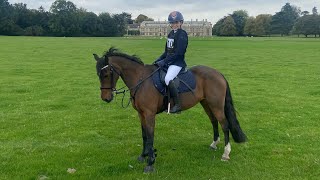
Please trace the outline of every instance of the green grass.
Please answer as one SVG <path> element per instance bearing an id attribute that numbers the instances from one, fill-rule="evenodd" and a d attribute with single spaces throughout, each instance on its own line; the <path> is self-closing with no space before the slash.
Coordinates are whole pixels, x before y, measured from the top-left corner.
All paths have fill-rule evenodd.
<path id="1" fill-rule="evenodd" d="M 320 131 L 320 86 L 319 82 L 320 72 L 320 40 L 307 38 L 190 38 L 187 56 L 189 66 L 201 64 L 216 68 L 225 75 L 229 82 L 239 117 L 240 123 L 250 142 L 243 144 L 232 143 L 231 161 L 227 162 L 220 162 L 224 144 L 220 144 L 218 151 L 212 151 L 208 148 L 212 140 L 212 128 L 209 120 L 199 105 L 179 115 L 158 114 L 155 135 L 155 146 L 158 150 L 158 156 L 155 166 L 157 172 L 147 175 L 142 173 L 145 164 L 139 164 L 136 159 L 141 151 L 141 131 L 137 113 L 131 108 L 121 109 L 121 96 L 108 105 L 100 100 L 99 82 L 95 70 L 95 63 L 91 53 L 103 54 L 112 44 L 127 53 L 139 55 L 145 63 L 150 63 L 162 53 L 165 39 L 151 38 L 89 38 L 7 37 L 1 36 L 0 41 L 0 179 L 177 179 L 316 179 L 320 177 L 320 147 L 319 143 Z M 68 168 L 77 169 L 74 174 L 67 173 Z"/>

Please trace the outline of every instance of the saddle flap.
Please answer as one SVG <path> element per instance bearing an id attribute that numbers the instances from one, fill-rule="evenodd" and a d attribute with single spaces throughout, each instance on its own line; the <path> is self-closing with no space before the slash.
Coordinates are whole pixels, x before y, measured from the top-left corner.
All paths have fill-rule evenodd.
<path id="1" fill-rule="evenodd" d="M 191 71 L 187 69 L 183 69 L 174 80 L 175 83 L 178 88 L 179 93 L 182 93 L 191 91 L 195 89 L 196 85 L 195 77 Z M 156 88 L 162 95 L 166 95 L 167 93 L 166 89 L 166 85 L 164 81 L 166 73 L 167 73 L 166 70 L 159 70 L 157 74 L 156 72 L 152 77 L 154 85 Z"/>

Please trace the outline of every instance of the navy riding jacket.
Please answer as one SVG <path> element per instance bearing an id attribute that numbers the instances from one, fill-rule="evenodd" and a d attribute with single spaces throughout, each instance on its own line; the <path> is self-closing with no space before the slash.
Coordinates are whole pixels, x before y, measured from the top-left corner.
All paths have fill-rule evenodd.
<path id="1" fill-rule="evenodd" d="M 163 60 L 164 60 L 166 66 L 174 65 L 179 66 L 183 68 L 185 68 L 187 65 L 185 61 L 185 55 L 188 44 L 188 37 L 187 32 L 182 29 L 178 29 L 175 33 L 173 29 L 168 35 L 167 42 L 166 41 L 165 52 L 155 61 L 157 62 Z"/>

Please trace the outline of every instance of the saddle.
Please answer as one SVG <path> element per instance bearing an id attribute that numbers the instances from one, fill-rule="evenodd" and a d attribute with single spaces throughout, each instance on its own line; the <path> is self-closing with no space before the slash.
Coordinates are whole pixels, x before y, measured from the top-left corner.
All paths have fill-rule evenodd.
<path id="1" fill-rule="evenodd" d="M 178 88 L 179 95 L 181 93 L 189 92 L 194 90 L 196 86 L 196 82 L 195 77 L 191 71 L 187 69 L 183 69 L 177 76 L 173 81 Z M 160 69 L 159 71 L 154 74 L 153 75 L 152 77 L 153 83 L 156 88 L 162 95 L 167 96 L 168 94 L 167 86 L 166 85 L 164 80 L 165 78 L 166 73 L 166 69 Z"/>

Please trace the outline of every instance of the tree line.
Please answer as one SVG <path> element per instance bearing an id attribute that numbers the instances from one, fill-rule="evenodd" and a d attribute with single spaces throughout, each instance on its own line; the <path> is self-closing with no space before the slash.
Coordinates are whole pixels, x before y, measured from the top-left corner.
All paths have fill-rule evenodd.
<path id="1" fill-rule="evenodd" d="M 127 24 L 132 23 L 131 14 L 124 12 L 120 14 L 111 14 L 106 12 L 98 15 L 92 12 L 88 12 L 82 8 L 77 8 L 75 4 L 70 1 L 58 0 L 52 3 L 49 11 L 46 11 L 42 6 L 38 9 L 28 9 L 26 4 L 20 3 L 11 4 L 6 0 L 0 0 L 0 35 L 19 35 L 42 36 L 122 36 L 127 33 Z"/>
<path id="2" fill-rule="evenodd" d="M 313 8 L 311 13 L 308 11 L 302 11 L 297 7 L 287 2 L 281 9 L 281 11 L 275 13 L 275 15 L 265 14 L 261 14 L 255 17 L 249 17 L 247 11 L 243 10 L 234 11 L 233 13 L 220 19 L 213 27 L 213 35 L 222 36 L 269 36 L 275 34 L 281 35 L 281 36 L 293 34 L 299 35 L 303 34 L 306 38 L 309 35 L 320 36 L 320 15 L 319 15 L 316 7 Z"/>
<path id="3" fill-rule="evenodd" d="M 112 14 L 105 12 L 96 15 L 95 13 L 86 11 L 84 8 L 77 8 L 75 4 L 70 1 L 62 0 L 57 0 L 53 2 L 48 12 L 42 6 L 37 9 L 28 9 L 26 4 L 22 3 L 11 4 L 6 0 L 0 0 L 0 35 L 19 35 L 42 36 L 103 36 L 107 37 L 112 36 L 122 36 L 128 33 L 136 36 L 140 32 L 132 32 L 128 31 L 128 24 L 139 23 L 145 20 L 149 20 L 153 21 L 153 19 L 141 14 L 134 20 L 132 20 L 131 14 L 124 12 L 120 14 Z M 311 13 L 307 11 L 302 11 L 296 6 L 286 3 L 281 10 L 273 15 L 269 14 L 261 14 L 255 17 L 249 17 L 247 10 L 238 10 L 220 19 L 213 27 L 213 35 L 222 36 L 269 36 L 275 34 L 280 34 L 281 36 L 293 34 L 308 36 L 309 35 L 320 36 L 320 16 L 315 6 Z"/>

